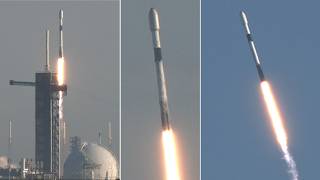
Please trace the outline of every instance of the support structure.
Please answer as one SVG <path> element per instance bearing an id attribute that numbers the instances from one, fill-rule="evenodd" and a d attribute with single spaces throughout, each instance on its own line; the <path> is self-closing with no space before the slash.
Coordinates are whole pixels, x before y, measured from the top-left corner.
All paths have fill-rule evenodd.
<path id="1" fill-rule="evenodd" d="M 61 151 L 60 144 L 61 146 L 60 137 L 60 127 L 61 129 L 59 118 L 59 91 L 66 92 L 68 87 L 65 85 L 58 85 L 57 77 L 56 73 L 50 72 L 49 65 L 49 34 L 47 30 L 46 37 L 47 50 L 46 53 L 47 57 L 44 72 L 39 72 L 35 73 L 35 82 L 27 82 L 10 80 L 9 85 L 28 86 L 35 87 L 35 162 L 37 167 L 35 167 L 45 174 L 49 174 L 53 175 L 56 179 L 60 179 L 61 176 L 60 171 L 60 155 Z"/>
<path id="2" fill-rule="evenodd" d="M 8 179 L 11 180 L 11 172 L 12 160 L 12 156 L 11 158 L 12 152 L 11 153 L 12 149 L 12 120 L 9 120 L 9 132 L 8 147 L 8 168 L 9 172 Z"/>

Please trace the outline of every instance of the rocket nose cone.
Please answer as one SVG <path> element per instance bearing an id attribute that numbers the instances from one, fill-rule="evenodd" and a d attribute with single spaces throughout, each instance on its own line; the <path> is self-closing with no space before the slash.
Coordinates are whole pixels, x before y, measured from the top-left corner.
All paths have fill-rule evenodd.
<path id="1" fill-rule="evenodd" d="M 157 9 L 151 8 L 149 12 L 149 23 L 150 29 L 151 31 L 155 31 L 160 29 L 159 19 L 158 12 L 155 10 Z"/>
<path id="2" fill-rule="evenodd" d="M 242 18 L 244 23 L 247 24 L 248 24 L 248 21 L 246 15 L 244 11 L 242 11 L 241 10 L 240 15 Z"/>
<path id="3" fill-rule="evenodd" d="M 63 19 L 63 11 L 64 10 L 60 9 L 59 14 L 59 18 L 62 19 Z"/>

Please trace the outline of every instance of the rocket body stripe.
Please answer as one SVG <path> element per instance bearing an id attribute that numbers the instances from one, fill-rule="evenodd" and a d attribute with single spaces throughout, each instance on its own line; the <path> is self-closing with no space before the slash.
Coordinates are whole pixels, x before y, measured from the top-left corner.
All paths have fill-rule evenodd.
<path id="1" fill-rule="evenodd" d="M 262 82 L 263 80 L 264 82 L 265 78 L 264 74 L 260 65 L 256 65 L 258 72 L 259 77 Z"/>
<path id="2" fill-rule="evenodd" d="M 161 48 L 154 48 L 154 53 L 155 61 L 161 61 L 162 59 L 162 55 Z"/>
<path id="3" fill-rule="evenodd" d="M 247 34 L 247 38 L 249 42 L 253 41 L 253 39 L 251 35 L 252 34 Z"/>
<path id="4" fill-rule="evenodd" d="M 259 58 L 254 42 L 251 34 L 248 21 L 246 15 L 243 11 L 240 12 L 243 23 L 246 34 L 246 35 L 250 49 L 254 58 L 254 59 L 258 73 L 259 77 L 261 81 L 264 81 L 265 79 L 264 73 L 263 73 Z"/>
<path id="5" fill-rule="evenodd" d="M 162 58 L 161 48 L 160 37 L 160 27 L 158 14 L 156 10 L 152 8 L 151 7 L 149 14 L 149 21 L 150 29 L 152 34 L 152 38 L 154 50 L 155 65 L 157 78 L 158 88 L 159 97 L 159 101 L 161 113 L 161 118 L 162 126 L 163 130 L 170 130 L 169 113 L 167 91 L 165 75 L 163 63 Z"/>

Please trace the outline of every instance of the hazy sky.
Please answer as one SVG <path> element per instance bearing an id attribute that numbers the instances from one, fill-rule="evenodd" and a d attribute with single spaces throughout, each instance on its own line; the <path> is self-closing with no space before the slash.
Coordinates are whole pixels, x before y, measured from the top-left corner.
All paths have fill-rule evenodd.
<path id="1" fill-rule="evenodd" d="M 285 118 L 289 141 L 289 147 L 295 159 L 301 179 L 319 179 L 320 143 L 319 138 L 320 116 L 319 112 L 320 90 L 319 74 L 320 60 L 319 55 L 320 43 L 319 1 L 262 1 L 202 0 L 202 179 L 209 180 L 217 179 L 230 180 L 289 180 L 286 165 L 272 131 L 271 126 L 260 95 L 258 77 L 239 14 L 240 10 L 246 10 L 258 51 L 260 55 L 266 78 L 270 80 Z"/>
<path id="2" fill-rule="evenodd" d="M 1 116 L 0 127 L 0 154 L 6 154 L 8 141 L 8 121 L 13 119 L 13 134 L 14 138 L 13 147 L 14 158 L 29 157 L 34 158 L 34 139 L 35 131 L 34 88 L 28 87 L 9 86 L 8 81 L 12 79 L 17 80 L 34 81 L 34 72 L 42 70 L 45 60 L 45 30 L 50 28 L 50 51 L 50 62 L 55 65 L 58 55 L 58 12 L 61 7 L 64 11 L 64 48 L 67 70 L 66 76 L 68 87 L 68 93 L 64 100 L 65 118 L 67 122 L 69 136 L 80 136 L 84 141 L 97 142 L 98 131 L 102 131 L 106 137 L 107 122 L 111 120 L 113 128 L 113 147 L 117 155 L 119 150 L 119 22 L 119 4 L 116 0 L 107 2 L 0 2 L 0 52 L 1 56 L 0 67 L 0 112 Z"/>
<path id="3" fill-rule="evenodd" d="M 200 162 L 199 155 L 200 151 L 199 128 L 200 124 L 199 105 L 200 90 L 199 86 L 200 82 L 199 67 L 200 69 L 199 34 L 200 12 L 199 1 L 189 0 L 165 0 L 161 1 L 139 0 L 122 0 L 122 97 L 122 141 L 121 145 L 122 165 L 122 179 L 142 179 L 163 180 L 165 174 L 162 158 L 160 109 L 158 99 L 158 93 L 154 63 L 152 43 L 148 22 L 148 12 L 151 7 L 157 8 L 160 16 L 160 29 L 162 47 L 167 80 L 170 112 L 173 127 L 176 133 L 179 142 L 180 158 L 182 162 L 182 175 L 184 180 L 194 180 L 199 179 L 199 168 Z"/>

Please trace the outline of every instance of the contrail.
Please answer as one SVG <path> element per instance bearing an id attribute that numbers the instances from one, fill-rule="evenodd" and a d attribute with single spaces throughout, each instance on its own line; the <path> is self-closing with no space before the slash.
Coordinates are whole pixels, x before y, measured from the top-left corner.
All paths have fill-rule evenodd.
<path id="1" fill-rule="evenodd" d="M 265 104 L 267 108 L 275 135 L 283 153 L 284 157 L 289 169 L 289 172 L 292 176 L 292 180 L 298 180 L 298 172 L 297 170 L 295 161 L 294 161 L 292 156 L 289 151 L 286 131 L 283 122 L 280 112 L 273 94 L 270 85 L 266 80 L 264 75 L 256 48 L 251 34 L 248 21 L 245 12 L 241 11 L 240 15 L 241 15 L 247 38 L 252 54 L 254 58 L 260 81 L 260 85 Z"/>

